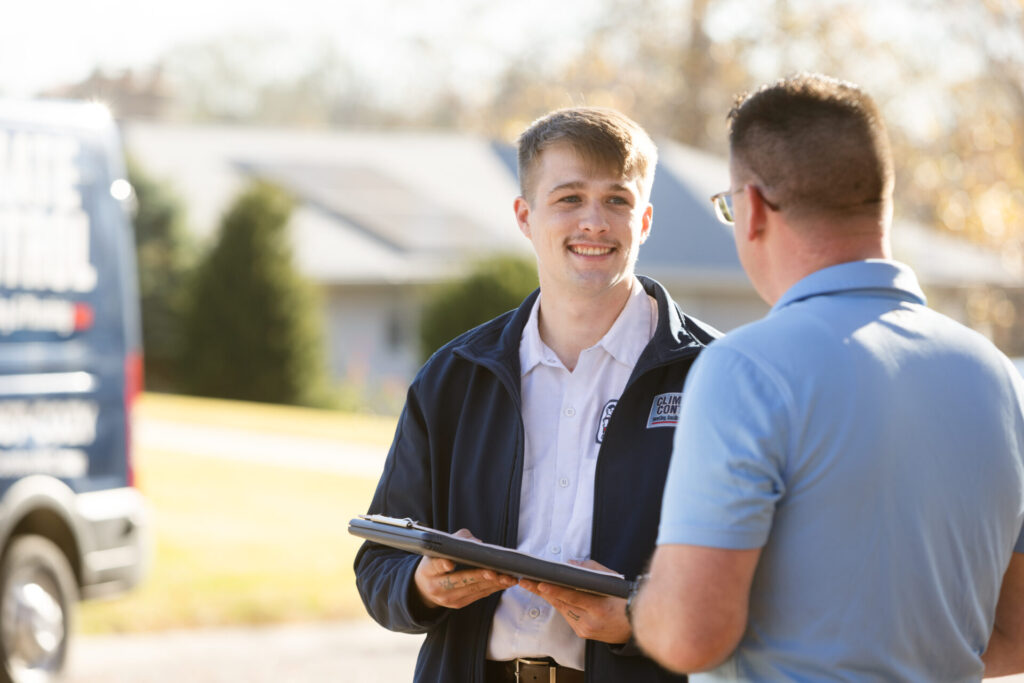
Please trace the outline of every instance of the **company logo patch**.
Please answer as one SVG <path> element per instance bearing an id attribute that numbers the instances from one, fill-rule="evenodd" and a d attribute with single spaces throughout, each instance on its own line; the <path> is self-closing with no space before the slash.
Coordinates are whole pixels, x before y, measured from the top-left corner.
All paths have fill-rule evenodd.
<path id="1" fill-rule="evenodd" d="M 603 442 L 604 435 L 609 421 L 617 403 L 617 399 L 612 399 L 607 402 L 602 410 L 599 418 L 596 436 L 596 442 L 600 444 Z"/>
<path id="2" fill-rule="evenodd" d="M 666 427 L 675 427 L 678 421 L 680 411 L 682 392 L 674 392 L 656 395 L 653 401 L 647 424 L 647 428 Z"/>

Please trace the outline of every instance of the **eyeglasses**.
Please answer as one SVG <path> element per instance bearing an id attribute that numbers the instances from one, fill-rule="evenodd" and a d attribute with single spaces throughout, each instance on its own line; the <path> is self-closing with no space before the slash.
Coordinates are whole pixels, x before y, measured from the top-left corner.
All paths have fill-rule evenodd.
<path id="1" fill-rule="evenodd" d="M 714 206 L 716 216 L 719 221 L 727 225 L 732 225 L 734 222 L 734 215 L 732 195 L 742 190 L 728 190 L 713 195 L 710 199 Z"/>
<path id="2" fill-rule="evenodd" d="M 713 195 L 710 199 L 714 206 L 716 215 L 719 221 L 727 225 L 734 224 L 733 195 L 737 193 L 742 192 L 744 188 L 740 188 L 735 190 L 728 190 Z M 779 211 L 779 206 L 767 200 L 764 195 L 758 187 L 754 186 L 754 190 L 758 193 L 765 205 L 774 211 Z"/>

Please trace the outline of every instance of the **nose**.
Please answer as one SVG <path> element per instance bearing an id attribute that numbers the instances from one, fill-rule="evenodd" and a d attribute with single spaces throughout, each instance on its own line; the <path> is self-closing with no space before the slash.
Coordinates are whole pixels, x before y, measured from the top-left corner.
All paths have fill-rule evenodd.
<path id="1" fill-rule="evenodd" d="M 579 225 L 580 229 L 592 233 L 599 233 L 607 231 L 609 228 L 608 220 L 602 205 L 598 202 L 593 202 L 588 204 L 581 214 Z"/>

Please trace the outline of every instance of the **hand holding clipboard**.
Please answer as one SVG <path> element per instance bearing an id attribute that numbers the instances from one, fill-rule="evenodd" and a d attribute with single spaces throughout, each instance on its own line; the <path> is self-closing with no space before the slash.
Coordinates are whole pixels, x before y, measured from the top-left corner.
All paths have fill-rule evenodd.
<path id="1" fill-rule="evenodd" d="M 462 537 L 421 525 L 409 519 L 400 519 L 376 515 L 363 515 L 350 521 L 348 531 L 354 535 L 379 543 L 417 554 L 448 559 L 456 563 L 491 570 L 498 574 L 561 586 L 587 592 L 623 598 L 628 595 L 630 582 L 620 574 L 550 561 L 512 549 Z"/>

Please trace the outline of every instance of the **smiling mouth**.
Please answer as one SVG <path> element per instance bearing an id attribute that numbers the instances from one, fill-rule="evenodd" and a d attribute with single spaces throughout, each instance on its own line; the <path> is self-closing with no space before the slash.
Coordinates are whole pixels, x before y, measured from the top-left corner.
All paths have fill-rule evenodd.
<path id="1" fill-rule="evenodd" d="M 615 249 L 612 247 L 601 247 L 577 245 L 570 245 L 569 249 L 572 253 L 583 256 L 601 256 L 609 254 Z"/>

